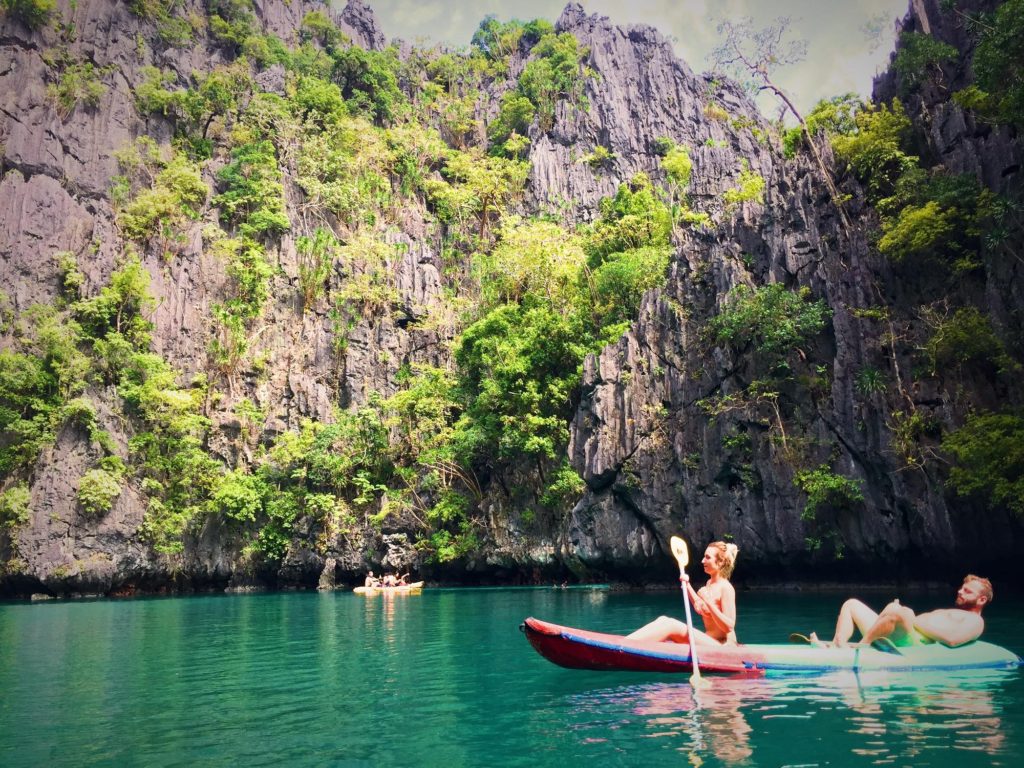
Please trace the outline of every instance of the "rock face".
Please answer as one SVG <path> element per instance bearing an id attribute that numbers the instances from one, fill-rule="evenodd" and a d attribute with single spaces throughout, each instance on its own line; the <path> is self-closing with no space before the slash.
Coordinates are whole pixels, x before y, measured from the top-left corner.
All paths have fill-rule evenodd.
<path id="1" fill-rule="evenodd" d="M 845 232 L 816 169 L 807 162 L 783 163 L 771 147 L 751 140 L 750 132 L 729 129 L 738 124 L 764 125 L 752 106 L 733 91 L 715 94 L 732 117 L 728 125 L 703 118 L 701 106 L 708 98 L 653 30 L 617 30 L 570 7 L 559 22 L 591 45 L 602 85 L 592 93 L 593 109 L 572 127 L 581 135 L 601 133 L 612 152 L 638 163 L 628 169 L 657 173 L 643 151 L 644 138 L 660 131 L 696 147 L 709 137 L 727 145 L 695 154 L 693 193 L 712 205 L 744 158 L 768 181 L 764 206 L 747 204 L 711 237 L 688 238 L 680 247 L 665 292 L 648 295 L 632 331 L 585 363 L 582 402 L 573 423 L 572 459 L 589 488 L 571 515 L 567 553 L 599 571 L 644 573 L 664 566 L 668 536 L 681 531 L 698 544 L 728 535 L 739 545 L 744 567 L 788 577 L 838 571 L 923 575 L 930 568 L 992 567 L 976 548 L 982 540 L 1009 556 L 1020 543 L 1020 522 L 1007 512 L 978 516 L 967 502 L 945 494 L 936 468 L 908 469 L 895 454 L 892 413 L 902 406 L 897 398 L 858 393 L 854 375 L 865 368 L 912 368 L 913 341 L 924 344 L 920 322 L 890 267 L 868 245 L 866 233 L 874 224 L 854 182 L 846 182 L 855 229 Z M 839 513 L 826 522 L 847 554 L 845 564 L 809 552 L 804 541 L 815 532 L 802 517 L 805 498 L 794 484 L 793 440 L 788 447 L 764 407 L 711 420 L 695 403 L 712 396 L 734 392 L 752 379 L 748 363 L 722 349 L 709 349 L 701 328 L 731 287 L 769 282 L 804 287 L 825 298 L 833 313 L 830 338 L 806 357 L 829 383 L 828 392 L 781 392 L 785 419 L 802 421 L 803 465 L 826 464 L 863 485 L 864 506 Z M 914 97 L 914 111 L 930 118 L 925 126 L 933 151 L 952 172 L 973 174 L 999 192 L 1019 187 L 1019 141 L 1005 129 L 982 129 L 933 89 Z M 992 271 L 984 279 L 985 311 L 1002 320 L 1011 339 L 1021 323 L 1006 307 L 1020 307 L 1019 264 Z M 912 405 L 948 428 L 962 420 L 962 407 L 941 377 L 913 384 Z M 887 345 L 887 328 L 864 311 L 880 301 L 894 307 L 903 344 Z M 931 32 L 964 49 L 968 41 L 948 15 Z M 978 409 L 998 408 L 1004 391 L 983 386 L 973 393 Z M 539 173 L 552 196 L 572 190 L 572 181 L 551 173 Z M 892 74 L 878 82 L 878 99 L 890 99 L 901 84 Z M 907 33 L 920 27 L 913 13 L 903 23 Z M 743 435 L 742 457 L 729 448 Z"/>
<path id="2" fill-rule="evenodd" d="M 768 125 L 737 84 L 692 72 L 654 28 L 619 26 L 572 3 L 556 24 L 588 48 L 587 110 L 559 102 L 551 131 L 531 128 L 526 212 L 556 211 L 570 223 L 594 220 L 599 202 L 640 171 L 664 181 L 654 141 L 665 136 L 692 149 L 690 205 L 715 219 L 711 228 L 677 228 L 666 287 L 648 292 L 629 332 L 587 360 L 568 453 L 587 490 L 570 513 L 524 527 L 508 494 L 486 488 L 482 505 L 489 527 L 481 558 L 431 575 L 450 579 L 519 578 L 532 571 L 638 581 L 671 579 L 668 537 L 683 532 L 695 548 L 727 535 L 741 547 L 739 576 L 801 578 L 829 575 L 946 576 L 970 566 L 987 573 L 1020 549 L 1022 525 L 1008 510 L 985 511 L 944 491 L 941 463 L 910 466 L 897 452 L 894 413 L 908 405 L 944 430 L 960 425 L 966 413 L 1021 401 L 1016 384 L 988 374 L 965 380 L 908 376 L 927 334 L 917 297 L 869 242 L 878 220 L 854 179 L 842 179 L 847 230 L 815 164 L 805 155 L 785 161 Z M 111 0 L 59 1 L 59 15 L 79 33 L 68 39 L 66 26 L 30 31 L 10 16 L 0 17 L 0 282 L 13 314 L 59 299 L 59 253 L 72 253 L 83 271 L 85 296 L 99 292 L 123 256 L 109 192 L 118 150 L 144 134 L 166 144 L 173 131 L 166 119 L 138 114 L 132 94 L 150 65 L 172 72 L 182 82 L 229 60 L 217 45 L 174 48 L 155 41 L 153 24 Z M 211 522 L 173 563 L 151 551 L 139 535 L 146 499 L 130 482 L 102 521 L 88 518 L 76 502 L 77 481 L 95 458 L 87 434 L 65 425 L 31 473 L 31 520 L 11 541 L 0 535 L 0 559 L 19 564 L 0 573 L 0 585 L 10 592 L 107 593 L 166 587 L 247 589 L 268 585 L 332 588 L 370 568 L 425 572 L 405 530 L 362 528 L 322 549 L 312 526 L 297 530 L 288 555 L 272 574 L 252 567 L 227 529 Z M 210 452 L 229 466 L 250 462 L 259 445 L 311 418 L 329 422 L 334 411 L 395 393 L 403 363 L 448 364 L 443 328 L 415 327 L 443 293 L 441 245 L 412 211 L 406 226 L 388 236 L 395 253 L 387 264 L 402 312 L 362 317 L 349 329 L 344 357 L 333 347 L 332 316 L 328 307 L 296 308 L 296 242 L 286 234 L 277 248 L 274 295 L 252 353 L 269 361 L 261 376 L 232 381 L 225 399 L 209 405 Z M 733 288 L 770 283 L 807 290 L 832 310 L 828 331 L 801 353 L 779 394 L 711 417 L 702 403 L 741 392 L 758 376 L 755 358 L 713 343 L 707 327 Z M 929 84 L 905 99 L 933 157 L 1003 194 L 1020 191 L 1021 140 L 1009 129 L 982 125 L 947 99 L 950 91 L 969 82 L 970 38 L 934 0 L 926 0 L 902 22 L 907 32 L 924 28 L 965 52 L 943 89 Z M 189 228 L 171 261 L 151 252 L 143 255 L 156 301 L 153 349 L 188 378 L 208 367 L 210 307 L 225 295 L 226 267 L 206 250 L 200 221 Z M 978 283 L 964 286 L 1007 340 L 1019 338 L 1024 298 L 1019 264 L 992 264 Z M 106 89 L 96 106 L 79 105 L 62 115 L 46 94 L 54 76 L 45 53 L 61 44 L 72 57 L 103 67 Z M 824 466 L 861 484 L 863 503 L 804 520 L 806 496 L 793 482 L 798 470 Z M 254 0 L 260 29 L 294 45 L 306 13 L 328 9 L 310 0 Z M 353 0 L 333 20 L 355 44 L 377 51 L 387 44 L 370 7 Z M 722 198 L 747 170 L 766 180 L 764 199 L 726 207 Z M 232 412 L 244 396 L 273 415 L 260 434 L 251 434 Z M 857 375 L 867 369 L 883 371 L 891 384 L 880 390 L 858 390 Z M 890 72 L 876 83 L 876 98 L 886 101 L 901 93 L 900 77 Z M 128 434 L 102 406 L 98 417 L 126 455 Z M 256 80 L 266 92 L 283 92 L 283 72 L 270 66 Z M 615 157 L 597 169 L 579 159 L 601 145 Z M 491 110 L 514 80 L 492 85 Z M 187 0 L 182 12 L 203 13 L 205 4 Z M 90 388 L 90 399 L 103 405 L 108 393 Z M 510 61 L 510 72 L 522 71 L 524 52 Z M 5 323 L 0 350 L 15 338 Z M 336 272 L 332 286 L 352 277 Z M 812 552 L 808 538 L 826 542 Z"/>

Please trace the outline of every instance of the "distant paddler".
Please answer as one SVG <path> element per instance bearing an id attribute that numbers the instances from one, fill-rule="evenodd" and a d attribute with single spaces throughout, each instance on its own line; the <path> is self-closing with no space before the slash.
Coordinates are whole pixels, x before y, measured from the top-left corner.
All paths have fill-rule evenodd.
<path id="1" fill-rule="evenodd" d="M 380 579 L 376 578 L 372 570 L 370 570 L 364 581 L 364 587 L 369 588 L 376 588 L 381 586 Z"/>

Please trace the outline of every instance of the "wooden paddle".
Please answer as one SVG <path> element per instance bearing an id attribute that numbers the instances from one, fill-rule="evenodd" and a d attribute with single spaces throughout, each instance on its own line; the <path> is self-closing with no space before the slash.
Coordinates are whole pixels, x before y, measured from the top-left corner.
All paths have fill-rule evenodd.
<path id="1" fill-rule="evenodd" d="M 695 688 L 704 687 L 710 684 L 700 676 L 694 631 L 690 608 L 690 598 L 686 588 L 687 580 L 685 568 L 689 561 L 688 549 L 683 539 L 677 536 L 672 536 L 670 540 L 670 546 L 673 554 L 679 565 L 681 587 L 683 592 L 689 647 L 693 670 L 690 680 L 691 685 Z"/>

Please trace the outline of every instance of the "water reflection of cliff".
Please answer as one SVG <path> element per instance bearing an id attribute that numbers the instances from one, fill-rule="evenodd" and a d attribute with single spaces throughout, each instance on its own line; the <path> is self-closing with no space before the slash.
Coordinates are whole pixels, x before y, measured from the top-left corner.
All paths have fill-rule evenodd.
<path id="1" fill-rule="evenodd" d="M 775 678 L 713 678 L 708 687 L 695 692 L 685 679 L 605 689 L 574 695 L 571 704 L 586 722 L 579 724 L 584 739 L 606 738 L 590 732 L 601 727 L 642 729 L 644 737 L 666 740 L 666 746 L 685 754 L 692 766 L 865 762 L 875 764 L 956 764 L 968 754 L 987 756 L 988 761 L 1006 758 L 999 692 L 1016 671 L 956 675 L 927 673 L 853 673 Z"/>

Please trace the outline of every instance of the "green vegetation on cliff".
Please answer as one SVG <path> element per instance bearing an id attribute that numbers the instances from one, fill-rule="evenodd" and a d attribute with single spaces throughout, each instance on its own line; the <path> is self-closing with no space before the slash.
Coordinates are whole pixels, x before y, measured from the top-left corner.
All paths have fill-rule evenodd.
<path id="1" fill-rule="evenodd" d="M 954 99 L 966 107 L 977 110 L 982 117 L 1019 126 L 1024 125 L 1024 0 L 1008 0 L 991 13 L 973 19 L 971 28 L 979 38 L 973 61 L 976 83 L 954 95 Z"/>
<path id="2" fill-rule="evenodd" d="M 441 562 L 471 554 L 480 543 L 479 505 L 488 482 L 514 487 L 528 523 L 534 509 L 563 510 L 581 492 L 582 483 L 564 459 L 583 358 L 620 332 L 636 314 L 643 291 L 661 284 L 668 262 L 672 215 L 662 193 L 643 175 L 620 187 L 593 224 L 578 232 L 552 220 L 514 216 L 530 168 L 520 158 L 530 124 L 549 130 L 559 101 L 584 110 L 585 51 L 574 37 L 543 22 L 482 22 L 467 55 L 422 50 L 402 61 L 394 48 L 374 52 L 355 45 L 321 12 L 306 15 L 294 49 L 262 31 L 250 0 L 220 0 L 209 5 L 208 39 L 228 60 L 183 82 L 174 73 L 146 66 L 134 94 L 139 113 L 167 121 L 176 135 L 168 146 L 143 137 L 121 151 L 111 191 L 124 254 L 121 266 L 93 296 L 77 295 L 86 283 L 72 260 L 64 270 L 67 299 L 60 307 L 38 310 L 18 349 L 3 351 L 3 466 L 10 473 L 24 472 L 70 416 L 92 436 L 92 463 L 77 485 L 80 510 L 93 518 L 106 515 L 128 483 L 142 492 L 148 504 L 143 531 L 157 551 L 173 555 L 210 518 L 227 524 L 254 568 L 284 558 L 300 525 L 337 537 L 365 525 L 415 529 L 423 553 Z M 271 415 L 234 391 L 261 369 L 255 340 L 266 314 L 288 305 L 280 262 L 285 237 L 294 245 L 297 278 L 291 290 L 301 313 L 330 308 L 337 355 L 345 355 L 349 331 L 373 317 L 398 317 L 400 297 L 394 283 L 395 262 L 405 248 L 391 237 L 409 210 L 422 219 L 448 264 L 444 289 L 471 299 L 429 310 L 446 314 L 442 368 L 412 360 L 402 361 L 390 397 L 372 396 L 359 408 L 337 409 L 328 423 L 312 420 L 253 449 L 250 459 L 231 464 L 211 451 L 211 404 L 232 402 L 249 442 Z M 211 296 L 207 371 L 188 383 L 152 350 L 148 272 L 134 249 L 171 264 L 200 231 L 206 256 L 220 261 L 226 280 Z M 154 1 L 131 4 L 131 12 L 156 26 L 162 43 L 204 34 L 176 5 Z M 473 112 L 486 86 L 505 81 L 511 55 L 526 57 L 487 131 Z M 65 111 L 102 92 L 84 67 L 55 97 Z M 129 450 L 118 449 L 100 425 L 108 408 L 123 415 Z M 670 176 L 681 191 L 688 182 L 690 158 L 682 147 L 665 159 Z M 284 68 L 283 86 L 264 92 L 256 76 L 273 64 Z"/>

